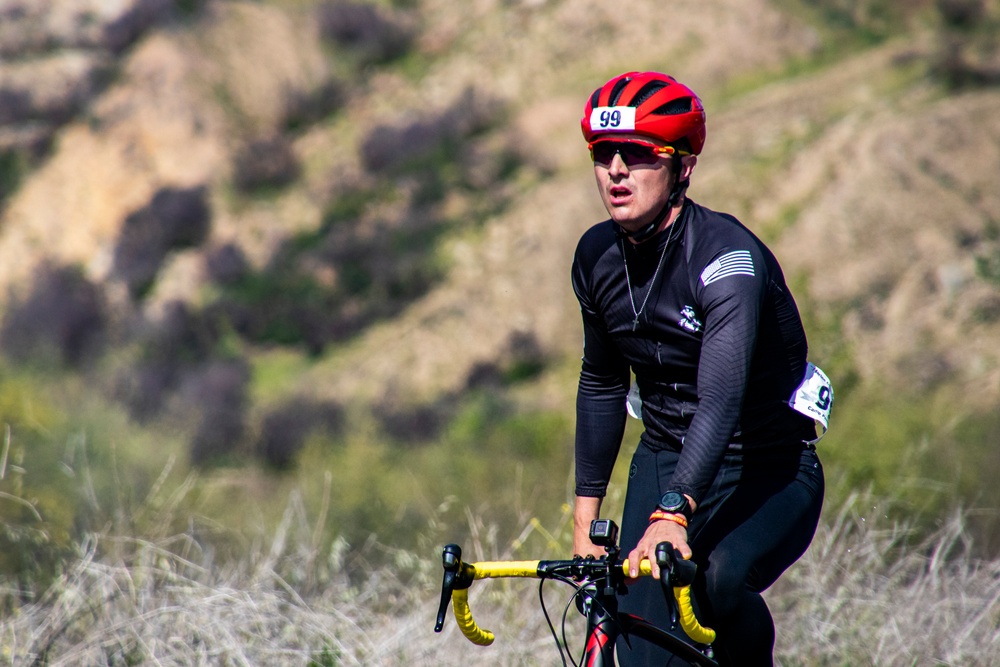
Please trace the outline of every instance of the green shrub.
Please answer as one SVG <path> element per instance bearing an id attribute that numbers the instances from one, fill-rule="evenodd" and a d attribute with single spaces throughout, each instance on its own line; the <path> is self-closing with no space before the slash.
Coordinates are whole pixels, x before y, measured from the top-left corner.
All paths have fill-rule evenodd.
<path id="1" fill-rule="evenodd" d="M 109 322 L 108 308 L 100 288 L 85 277 L 81 268 L 73 266 L 56 266 L 43 262 L 35 271 L 30 293 L 21 298 L 16 298 L 8 305 L 0 326 L 0 348 L 9 359 L 21 361 L 31 359 L 46 364 L 56 363 L 71 367 L 78 367 L 94 360 L 105 348 Z"/>
<path id="2" fill-rule="evenodd" d="M 316 19 L 322 36 L 354 55 L 360 68 L 366 65 L 387 63 L 404 55 L 409 51 L 415 38 L 415 30 L 399 11 L 387 10 L 372 4 L 347 0 L 335 0 L 321 3 L 316 9 Z"/>
<path id="3" fill-rule="evenodd" d="M 141 298 L 146 295 L 153 285 L 160 268 L 170 251 L 200 244 L 207 238 L 212 220 L 206 187 L 179 188 L 168 187 L 160 189 L 145 206 L 129 214 L 125 220 L 114 249 L 112 274 L 125 284 L 134 298 Z"/>
<path id="4" fill-rule="evenodd" d="M 19 187 L 27 169 L 26 159 L 20 152 L 14 151 L 0 151 L 0 206 Z"/>
<path id="5" fill-rule="evenodd" d="M 284 134 L 276 134 L 271 136 L 259 137 L 246 142 L 234 155 L 232 160 L 233 182 L 237 190 L 244 193 L 266 193 L 284 187 L 295 181 L 300 173 L 300 166 L 290 140 Z"/>

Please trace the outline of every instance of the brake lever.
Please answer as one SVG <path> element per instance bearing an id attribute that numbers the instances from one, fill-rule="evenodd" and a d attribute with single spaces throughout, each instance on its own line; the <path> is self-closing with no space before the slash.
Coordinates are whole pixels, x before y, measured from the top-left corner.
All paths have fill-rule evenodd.
<path id="1" fill-rule="evenodd" d="M 671 578 L 671 584 L 674 586 L 687 586 L 693 584 L 697 571 L 697 566 L 695 562 L 691 560 L 685 560 L 678 550 L 674 549 L 674 566 Z"/>
<path id="2" fill-rule="evenodd" d="M 672 589 L 676 576 L 676 571 L 678 563 L 683 561 L 679 551 L 673 547 L 672 543 L 666 541 L 658 543 L 655 550 L 656 561 L 660 569 L 660 583 L 669 613 L 671 631 L 677 627 L 678 619 L 678 612 Z"/>
<path id="3" fill-rule="evenodd" d="M 455 544 L 449 544 L 444 547 L 442 557 L 444 572 L 441 597 L 435 627 L 435 632 L 440 633 L 443 627 L 447 610 L 452 598 L 452 594 L 461 566 L 461 548 Z"/>

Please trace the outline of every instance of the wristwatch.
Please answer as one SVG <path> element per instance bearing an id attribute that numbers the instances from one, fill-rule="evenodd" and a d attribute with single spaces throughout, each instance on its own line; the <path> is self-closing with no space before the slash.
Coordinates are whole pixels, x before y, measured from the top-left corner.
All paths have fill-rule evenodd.
<path id="1" fill-rule="evenodd" d="M 662 495 L 657 506 L 659 510 L 669 513 L 683 515 L 686 520 L 690 522 L 692 515 L 690 505 L 686 497 L 682 494 L 676 491 L 668 491 Z"/>

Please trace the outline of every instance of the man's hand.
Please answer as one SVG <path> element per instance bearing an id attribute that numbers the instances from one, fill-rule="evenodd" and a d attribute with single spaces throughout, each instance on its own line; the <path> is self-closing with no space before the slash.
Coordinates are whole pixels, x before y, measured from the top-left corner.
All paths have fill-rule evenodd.
<path id="1" fill-rule="evenodd" d="M 593 555 L 596 559 L 607 554 L 603 547 L 593 544 L 590 538 L 590 526 L 592 521 L 599 518 L 602 499 L 598 497 L 577 496 L 574 508 L 573 553 L 582 556 Z"/>
<path id="2" fill-rule="evenodd" d="M 651 562 L 652 577 L 660 579 L 660 570 L 656 560 L 655 547 L 660 543 L 666 541 L 671 543 L 675 549 L 679 550 L 683 558 L 689 559 L 692 553 L 687 541 L 687 530 L 676 522 L 668 520 L 658 520 L 651 523 L 635 548 L 628 554 L 629 570 L 629 577 L 634 578 L 638 576 L 639 564 L 644 557 Z"/>

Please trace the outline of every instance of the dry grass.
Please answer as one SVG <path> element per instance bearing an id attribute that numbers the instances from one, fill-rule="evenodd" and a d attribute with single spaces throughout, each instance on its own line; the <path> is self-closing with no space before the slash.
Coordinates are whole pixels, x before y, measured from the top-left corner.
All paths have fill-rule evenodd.
<path id="1" fill-rule="evenodd" d="M 395 664 L 392 655 L 403 642 L 391 621 L 401 618 L 404 627 L 412 624 L 407 612 L 427 590 L 406 554 L 380 554 L 380 561 L 392 560 L 400 566 L 360 575 L 364 558 L 376 549 L 371 544 L 350 564 L 344 563 L 345 545 L 337 540 L 318 560 L 320 554 L 308 538 L 294 544 L 288 539 L 301 527 L 302 506 L 293 500 L 271 544 L 251 549 L 247 560 L 233 564 L 214 563 L 212 551 L 185 535 L 154 542 L 133 538 L 95 537 L 80 545 L 80 555 L 37 601 L 22 605 L 0 623 L 0 665 L 352 665 Z M 7 606 L 13 606 L 19 592 L 5 587 L 1 593 Z M 349 571 L 354 571 L 361 583 L 353 583 Z"/>
<path id="2" fill-rule="evenodd" d="M 1000 654 L 1000 560 L 985 561 L 972 557 L 964 513 L 956 512 L 944 519 L 934 533 L 919 539 L 915 528 L 889 519 L 893 512 L 889 504 L 874 502 L 865 495 L 854 495 L 835 516 L 828 516 L 806 556 L 781 581 L 769 597 L 779 630 L 778 643 L 783 666 L 794 665 L 993 665 Z"/>
<path id="3" fill-rule="evenodd" d="M 548 635 L 532 582 L 494 582 L 473 593 L 473 606 L 482 624 L 498 632 L 497 644 L 485 649 L 466 643 L 450 620 L 441 636 L 431 632 L 439 587 L 437 553 L 417 555 L 370 545 L 348 561 L 343 544 L 335 544 L 326 554 L 290 540 L 298 511 L 293 503 L 272 544 L 256 548 L 246 562 L 222 567 L 185 537 L 159 543 L 103 538 L 82 544 L 80 557 L 41 599 L 19 607 L 0 622 L 1 665 L 375 665 L 432 664 L 558 665 L 557 652 Z M 780 665 L 987 665 L 1000 651 L 1000 563 L 970 557 L 962 514 L 955 513 L 931 536 L 917 540 L 913 530 L 885 518 L 889 512 L 866 495 L 854 495 L 837 513 L 829 512 L 809 552 L 768 595 L 779 626 L 777 657 Z M 478 527 L 469 556 L 497 549 L 495 533 Z M 550 613 L 557 618 L 568 597 L 554 585 L 545 594 Z M 388 564 L 366 572 L 365 564 L 375 557 Z M 98 557 L 109 550 L 128 556 Z"/>

